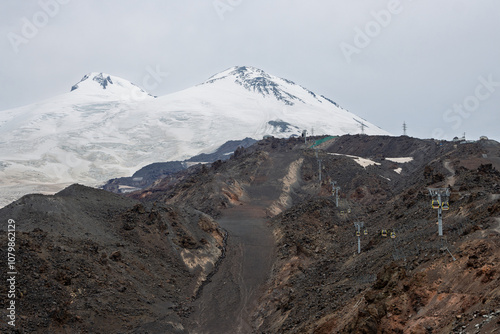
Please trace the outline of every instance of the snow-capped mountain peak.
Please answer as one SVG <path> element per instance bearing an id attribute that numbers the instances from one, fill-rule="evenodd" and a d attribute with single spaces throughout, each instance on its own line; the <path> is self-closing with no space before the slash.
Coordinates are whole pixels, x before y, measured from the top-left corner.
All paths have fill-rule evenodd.
<path id="1" fill-rule="evenodd" d="M 80 84 L 85 81 L 91 78 L 91 80 L 96 82 L 105 90 L 108 84 L 113 84 L 113 82 L 110 75 L 105 74 L 101 72 L 101 73 L 94 72 L 84 76 L 79 82 L 71 87 L 71 91 L 78 89 Z"/>
<path id="2" fill-rule="evenodd" d="M 132 99 L 137 100 L 141 100 L 147 98 L 153 98 L 153 96 L 134 84 L 125 79 L 100 72 L 94 72 L 87 74 L 77 83 L 71 87 L 71 92 L 86 95 L 95 95 L 101 97 L 106 97 L 119 100 L 128 100 Z"/>
<path id="3" fill-rule="evenodd" d="M 209 83 L 219 79 L 227 78 L 232 76 L 233 77 L 243 80 L 250 78 L 260 77 L 264 77 L 271 78 L 271 76 L 262 70 L 254 67 L 248 66 L 234 66 L 230 68 L 214 75 L 208 79 L 205 83 Z"/>
<path id="4" fill-rule="evenodd" d="M 255 92 L 265 97 L 272 96 L 286 105 L 292 106 L 298 103 L 306 104 L 310 103 L 312 99 L 320 103 L 331 103 L 338 107 L 340 106 L 333 101 L 321 95 L 319 96 L 307 89 L 297 84 L 290 80 L 282 78 L 269 74 L 262 70 L 251 66 L 236 66 L 228 69 L 213 76 L 202 84 L 210 84 L 225 80 L 233 82 L 241 86 L 250 91 Z"/>

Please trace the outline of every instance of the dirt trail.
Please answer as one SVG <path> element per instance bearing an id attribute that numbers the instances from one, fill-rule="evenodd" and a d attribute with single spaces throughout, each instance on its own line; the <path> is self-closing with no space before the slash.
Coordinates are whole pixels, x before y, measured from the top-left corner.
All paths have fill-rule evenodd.
<path id="1" fill-rule="evenodd" d="M 212 278 L 210 283 L 206 285 L 200 299 L 193 303 L 197 311 L 194 315 L 195 328 L 193 328 L 193 333 L 232 333 L 251 333 L 250 316 L 257 304 L 258 292 L 266 281 L 271 270 L 274 248 L 274 241 L 265 220 L 263 209 L 251 206 L 240 206 L 225 211 L 223 217 L 218 222 L 229 233 L 226 257 L 216 274 Z"/>
<path id="2" fill-rule="evenodd" d="M 444 168 L 446 168 L 452 175 L 447 177 L 447 182 L 450 187 L 453 187 L 456 181 L 455 171 L 453 167 L 451 166 L 450 161 L 445 161 L 443 164 Z"/>
<path id="3" fill-rule="evenodd" d="M 238 206 L 225 210 L 222 217 L 218 222 L 228 233 L 226 256 L 216 273 L 205 287 L 199 299 L 193 303 L 195 310 L 190 320 L 194 324 L 189 333 L 204 334 L 223 334 L 252 333 L 251 318 L 256 309 L 259 296 L 265 291 L 265 285 L 270 275 L 275 257 L 275 243 L 271 229 L 267 224 L 267 215 L 272 212 L 270 208 L 276 204 L 284 194 L 288 195 L 292 188 L 292 184 L 296 182 L 297 166 L 293 165 L 294 159 L 283 156 L 278 159 L 265 161 L 255 172 L 254 182 L 246 187 L 246 192 L 250 201 Z M 292 181 L 287 178 L 288 174 L 293 174 Z M 280 207 L 286 207 L 288 203 L 281 203 Z M 295 167 L 290 169 L 290 163 Z M 298 165 L 303 161 L 299 160 Z"/>

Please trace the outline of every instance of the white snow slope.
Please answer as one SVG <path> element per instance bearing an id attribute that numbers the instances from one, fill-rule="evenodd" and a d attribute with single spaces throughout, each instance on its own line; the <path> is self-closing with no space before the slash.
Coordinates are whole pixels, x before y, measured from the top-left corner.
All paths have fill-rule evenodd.
<path id="1" fill-rule="evenodd" d="M 260 139 L 265 135 L 284 137 L 301 134 L 304 129 L 317 135 L 325 134 L 338 135 L 361 132 L 360 122 L 365 123 L 364 133 L 374 135 L 388 135 L 388 133 L 342 108 L 332 101 L 316 94 L 288 80 L 276 77 L 255 68 L 242 66 L 231 68 L 212 77 L 204 83 L 179 92 L 156 98 L 126 80 L 102 73 L 89 73 L 67 93 L 32 105 L 0 112 L 0 208 L 24 194 L 34 192 L 53 193 L 74 182 L 97 186 L 112 178 L 131 175 L 140 168 L 150 163 L 184 159 L 200 153 L 210 153 L 227 141 L 248 138 Z"/>

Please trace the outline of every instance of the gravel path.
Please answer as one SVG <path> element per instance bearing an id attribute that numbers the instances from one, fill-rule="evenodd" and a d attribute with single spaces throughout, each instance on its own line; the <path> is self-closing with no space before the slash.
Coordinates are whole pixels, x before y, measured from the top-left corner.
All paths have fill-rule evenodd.
<path id="1" fill-rule="evenodd" d="M 229 333 L 233 334 L 240 333 L 251 333 L 251 317 L 256 306 L 262 288 L 266 282 L 270 273 L 274 256 L 274 241 L 270 230 L 266 223 L 263 209 L 255 206 L 244 205 L 226 210 L 218 223 L 229 233 L 226 257 L 217 272 L 205 287 L 200 297 L 194 304 L 196 310 L 192 317 L 194 325 L 192 333 Z"/>

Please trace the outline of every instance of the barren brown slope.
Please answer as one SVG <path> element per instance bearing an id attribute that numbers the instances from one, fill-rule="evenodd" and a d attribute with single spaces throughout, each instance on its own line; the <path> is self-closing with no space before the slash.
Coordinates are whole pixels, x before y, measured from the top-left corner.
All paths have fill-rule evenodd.
<path id="1" fill-rule="evenodd" d="M 500 327 L 500 287 L 499 282 L 500 236 L 498 232 L 500 173 L 494 169 L 483 155 L 483 143 L 451 145 L 450 151 L 427 157 L 427 162 L 412 171 L 403 169 L 405 188 L 380 182 L 373 173 L 380 172 L 384 165 L 368 167 L 364 173 L 347 171 L 348 178 L 341 182 L 342 194 L 339 208 L 335 207 L 332 198 L 316 198 L 295 205 L 272 220 L 278 239 L 278 260 L 273 271 L 273 280 L 266 297 L 261 300 L 261 314 L 255 319 L 261 333 L 490 333 Z M 445 213 L 444 238 L 437 237 L 436 212 L 431 209 L 427 187 L 445 187 L 450 179 L 442 164 L 446 158 L 456 167 L 455 183 L 452 188 L 451 209 Z M 357 255 L 354 222 L 364 222 L 368 230 L 368 235 L 361 234 L 362 253 Z M 379 232 L 383 229 L 396 232 L 396 238 L 382 237 Z M 324 161 L 325 168 L 335 161 Z M 478 167 L 471 169 L 464 168 L 465 164 Z M 340 172 L 336 178 L 342 180 L 345 176 Z"/>
<path id="2" fill-rule="evenodd" d="M 16 219 L 21 229 L 18 238 L 20 263 L 26 268 L 19 276 L 19 289 L 20 324 L 35 332 L 181 333 L 185 332 L 220 333 L 456 333 L 490 332 L 498 326 L 500 304 L 499 287 L 500 176 L 495 167 L 500 151 L 497 142 L 462 144 L 400 137 L 345 136 L 328 140 L 313 150 L 300 139 L 279 140 L 270 138 L 246 149 L 239 149 L 231 160 L 187 170 L 181 176 L 158 181 L 148 190 L 131 195 L 133 200 L 76 185 L 55 196 L 29 196 L 0 211 L 2 219 Z M 431 209 L 427 187 L 445 187 L 451 185 L 450 210 L 444 213 L 445 240 L 436 236 L 436 212 Z M 353 222 L 365 222 L 369 234 L 361 236 L 361 254 L 357 254 Z M 341 187 L 339 208 L 335 207 L 330 183 L 333 179 Z M 396 232 L 396 238 L 382 237 L 379 232 L 384 229 Z M 228 231 L 228 240 L 210 215 Z M 321 182 L 318 157 L 321 161 Z"/>
<path id="3" fill-rule="evenodd" d="M 143 205 L 138 202 L 100 190 L 74 185 L 53 196 L 29 195 L 0 210 L 1 220 L 13 219 L 16 223 L 16 311 L 18 316 L 15 329 L 23 333 L 186 333 L 181 320 L 190 313 L 189 302 L 196 294 L 204 278 L 214 269 L 214 265 L 221 255 L 223 244 L 223 233 L 212 219 L 206 215 L 189 208 L 180 209 L 165 205 Z M 3 322 L 1 328 L 2 333 L 9 333 L 12 328 Z M 0 286 L 0 293 L 6 297 L 7 284 Z M 2 247 L 2 256 L 7 259 L 6 248 Z M 6 271 L 2 270 L 1 279 L 5 281 Z M 6 240 L 6 234 L 2 231 L 2 240 Z M 4 318 L 6 307 L 2 307 Z"/>
<path id="4" fill-rule="evenodd" d="M 223 214 L 225 209 L 254 200 L 250 185 L 259 181 L 263 168 L 278 167 L 284 170 L 283 175 L 295 175 L 292 186 L 279 189 L 271 179 L 266 192 L 277 198 L 284 212 L 275 216 L 272 203 L 266 203 L 278 248 L 272 275 L 253 315 L 252 333 L 323 333 L 352 332 L 367 333 L 422 332 L 447 333 L 460 328 L 492 328 L 496 322 L 498 304 L 496 260 L 498 256 L 497 227 L 499 183 L 498 172 L 488 165 L 488 159 L 496 159 L 497 144 L 474 143 L 464 144 L 420 140 L 406 137 L 399 138 L 358 136 L 344 136 L 324 143 L 316 151 L 295 140 L 267 140 L 252 148 L 240 152 L 236 158 L 216 165 L 171 191 L 164 199 L 174 202 L 185 201 L 208 212 Z M 445 213 L 445 239 L 437 237 L 436 212 L 431 209 L 427 187 L 444 187 L 453 179 L 451 210 Z M 356 254 L 356 241 L 353 224 L 356 220 L 365 222 L 369 232 L 362 239 L 362 254 Z M 331 193 L 330 180 L 335 180 L 341 187 L 340 208 L 335 208 Z M 363 167 L 346 154 L 371 159 L 375 164 Z M 379 236 L 382 229 L 396 232 L 396 239 Z M 322 182 L 319 182 L 317 153 L 322 162 Z M 283 160 L 283 165 L 277 166 L 264 162 Z M 393 158 L 405 158 L 413 158 L 407 162 L 395 162 Z"/>
<path id="5" fill-rule="evenodd" d="M 300 203 L 306 199 L 330 193 L 329 184 L 333 172 L 337 181 L 347 188 L 354 188 L 359 197 L 365 201 L 371 198 L 386 199 L 393 196 L 393 190 L 387 180 L 378 174 L 389 174 L 396 179 L 405 180 L 392 170 L 394 163 L 383 161 L 384 155 L 379 154 L 377 158 L 381 166 L 374 169 L 366 169 L 358 165 L 352 158 L 328 154 L 348 143 L 364 142 L 368 137 L 356 136 L 335 139 L 322 145 L 323 149 L 318 150 L 318 157 L 322 159 L 324 179 L 322 183 L 317 182 L 318 164 L 315 150 L 308 149 L 312 142 L 305 146 L 299 139 L 286 140 L 268 139 L 248 149 L 237 151 L 234 158 L 228 161 L 215 163 L 209 168 L 202 168 L 200 173 L 194 173 L 179 183 L 172 185 L 170 180 L 136 196 L 145 200 L 152 199 L 178 205 L 182 203 L 195 207 L 210 214 L 223 217 L 219 222 L 229 230 L 228 256 L 224 260 L 221 269 L 205 288 L 206 296 L 210 296 L 209 300 L 204 300 L 197 305 L 194 318 L 200 332 L 249 332 L 256 331 L 261 324 L 254 322 L 252 328 L 247 325 L 250 315 L 256 316 L 262 309 L 261 305 L 249 313 L 244 292 L 248 284 L 243 280 L 235 287 L 237 273 L 249 271 L 240 265 L 252 266 L 241 261 L 252 245 L 248 244 L 256 232 L 264 231 L 263 221 L 259 222 L 251 218 L 256 210 L 265 211 L 270 218 L 296 203 Z M 409 140 L 408 149 L 399 151 L 408 155 L 415 152 L 424 152 L 427 147 L 437 152 L 442 151 L 434 142 L 414 141 Z M 393 142 L 384 153 L 389 157 L 394 145 L 394 139 L 390 137 L 376 138 L 376 142 L 366 144 L 378 147 L 380 143 Z M 415 169 L 423 168 L 424 162 L 431 160 L 420 154 L 410 166 Z M 267 261 L 266 250 L 261 246 L 260 253 L 256 253 L 263 263 Z M 242 226 L 250 226 L 256 222 L 261 230 L 249 229 L 243 231 Z M 236 310 L 244 310 L 246 320 L 234 315 Z M 371 192 L 371 188 L 377 192 L 373 195 L 364 196 L 363 191 Z M 259 272 L 261 279 L 260 286 L 263 287 L 265 272 Z M 236 237 L 240 243 L 231 244 L 232 235 Z M 223 287 L 229 282 L 233 283 L 232 287 Z M 226 218 L 231 212 L 231 219 Z M 262 271 L 266 266 L 257 269 Z"/>

